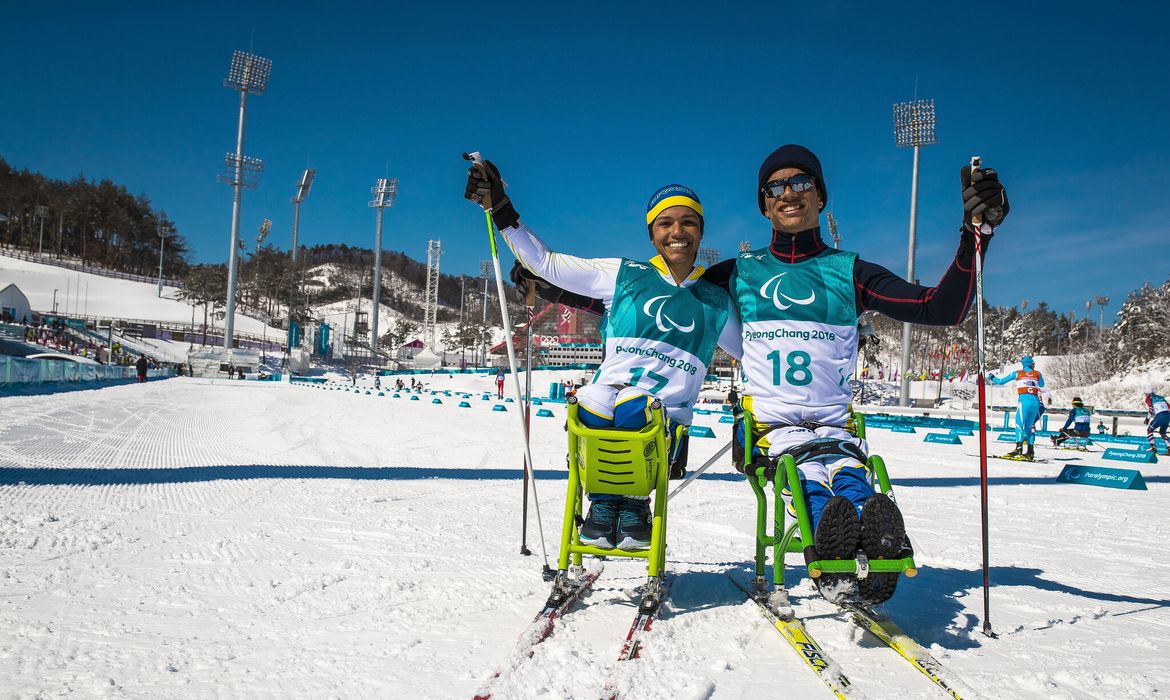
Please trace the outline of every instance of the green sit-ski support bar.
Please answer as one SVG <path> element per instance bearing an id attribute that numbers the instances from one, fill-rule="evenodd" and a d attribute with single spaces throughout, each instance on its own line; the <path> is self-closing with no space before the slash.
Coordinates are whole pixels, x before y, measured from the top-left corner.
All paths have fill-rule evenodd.
<path id="1" fill-rule="evenodd" d="M 757 498 L 754 588 L 758 594 L 766 592 L 765 576 L 767 549 L 773 548 L 773 584 L 776 590 L 784 592 L 784 554 L 789 553 L 803 554 L 810 578 L 815 579 L 826 573 L 850 573 L 864 577 L 871 573 L 903 573 L 910 578 L 917 574 L 917 568 L 912 555 L 899 559 L 871 560 L 862 557 L 858 559 L 821 559 L 815 548 L 810 514 L 802 491 L 795 461 L 790 454 L 783 455 L 775 466 L 774 476 L 766 458 L 753 456 L 757 436 L 751 414 L 743 411 L 736 419 L 743 422 L 745 443 L 742 459 L 749 463 L 737 465 L 745 475 Z M 893 493 L 884 461 L 880 456 L 870 455 L 866 463 L 872 486 L 876 476 L 876 490 L 894 499 Z M 797 520 L 786 528 L 782 494 L 789 485 Z M 864 415 L 853 413 L 854 433 L 861 439 L 865 438 Z M 765 489 L 769 480 L 773 485 L 773 501 L 771 510 L 772 534 L 768 533 L 768 496 Z"/>
<path id="2" fill-rule="evenodd" d="M 654 603 L 665 559 L 669 455 L 666 438 L 666 420 L 661 402 L 655 399 L 651 405 L 651 422 L 639 431 L 587 427 L 578 420 L 578 404 L 575 396 L 567 400 L 568 462 L 569 473 L 558 563 L 557 582 L 567 582 L 570 559 L 574 568 L 580 571 L 583 555 L 647 559 L 649 584 L 642 604 Z M 578 534 L 585 492 L 593 494 L 613 494 L 625 496 L 653 496 L 653 515 L 651 541 L 648 549 L 631 551 L 580 544 Z"/>

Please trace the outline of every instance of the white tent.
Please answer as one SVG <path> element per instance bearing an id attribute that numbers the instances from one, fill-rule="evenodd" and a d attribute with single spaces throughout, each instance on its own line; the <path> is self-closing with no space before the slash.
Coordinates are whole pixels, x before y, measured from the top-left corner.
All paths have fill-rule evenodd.
<path id="1" fill-rule="evenodd" d="M 415 369 L 429 369 L 441 366 L 441 358 L 433 352 L 429 347 L 425 347 L 415 355 L 413 359 Z"/>
<path id="2" fill-rule="evenodd" d="M 0 291 L 0 316 L 9 322 L 18 323 L 32 322 L 32 313 L 29 301 L 23 292 L 14 284 L 9 284 Z"/>

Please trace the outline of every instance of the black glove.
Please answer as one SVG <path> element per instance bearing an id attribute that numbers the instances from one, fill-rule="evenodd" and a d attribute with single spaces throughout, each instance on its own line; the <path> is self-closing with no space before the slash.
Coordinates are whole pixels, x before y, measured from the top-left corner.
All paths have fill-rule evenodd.
<path id="1" fill-rule="evenodd" d="M 499 229 L 514 227 L 519 222 L 519 216 L 505 192 L 503 181 L 496 166 L 489 159 L 479 163 L 475 163 L 469 169 L 464 198 L 492 211 L 492 218 Z"/>
<path id="2" fill-rule="evenodd" d="M 536 275 L 516 261 L 509 274 L 510 279 L 515 287 L 519 301 L 525 304 L 530 289 L 542 299 L 551 303 L 557 303 L 564 290 L 553 286 L 545 280 Z"/>
<path id="3" fill-rule="evenodd" d="M 999 180 L 997 171 L 990 168 L 981 168 L 974 170 L 969 165 L 963 167 L 961 171 L 962 195 L 964 206 L 963 228 L 974 234 L 975 230 L 972 220 L 972 215 L 982 215 L 983 221 L 993 227 L 1000 225 L 1006 217 L 1010 209 L 1005 190 Z"/>
<path id="4" fill-rule="evenodd" d="M 559 304 L 572 308 L 583 310 L 596 315 L 600 315 L 606 312 L 602 301 L 564 290 L 552 284 L 525 268 L 517 261 L 509 273 L 509 277 L 516 288 L 518 297 L 521 303 L 526 303 L 529 285 L 534 285 L 534 291 L 538 297 L 548 303 Z"/>

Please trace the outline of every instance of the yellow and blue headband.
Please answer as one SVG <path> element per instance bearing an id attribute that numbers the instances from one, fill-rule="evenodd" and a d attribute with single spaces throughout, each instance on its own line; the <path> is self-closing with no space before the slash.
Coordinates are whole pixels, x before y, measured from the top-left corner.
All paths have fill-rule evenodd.
<path id="1" fill-rule="evenodd" d="M 659 189 L 652 195 L 647 205 L 647 213 L 646 224 L 652 224 L 655 218 L 665 209 L 675 206 L 685 206 L 692 209 L 702 216 L 703 210 L 697 194 L 689 188 L 678 184 L 670 184 Z"/>

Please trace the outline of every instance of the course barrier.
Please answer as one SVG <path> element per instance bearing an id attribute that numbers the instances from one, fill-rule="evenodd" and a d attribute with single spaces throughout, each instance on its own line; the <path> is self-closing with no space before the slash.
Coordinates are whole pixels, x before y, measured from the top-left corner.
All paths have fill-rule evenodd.
<path id="1" fill-rule="evenodd" d="M 1106 448 L 1102 456 L 1105 459 L 1141 463 L 1157 463 L 1157 459 L 1155 454 L 1147 449 L 1132 449 L 1112 448 Z"/>
<path id="2" fill-rule="evenodd" d="M 962 444 L 962 443 L 959 437 L 950 433 L 930 433 L 924 436 L 924 442 L 946 444 Z"/>
<path id="3" fill-rule="evenodd" d="M 1056 479 L 1063 482 L 1130 490 L 1148 490 L 1141 473 L 1136 470 L 1120 469 L 1092 466 L 1066 465 Z"/>

